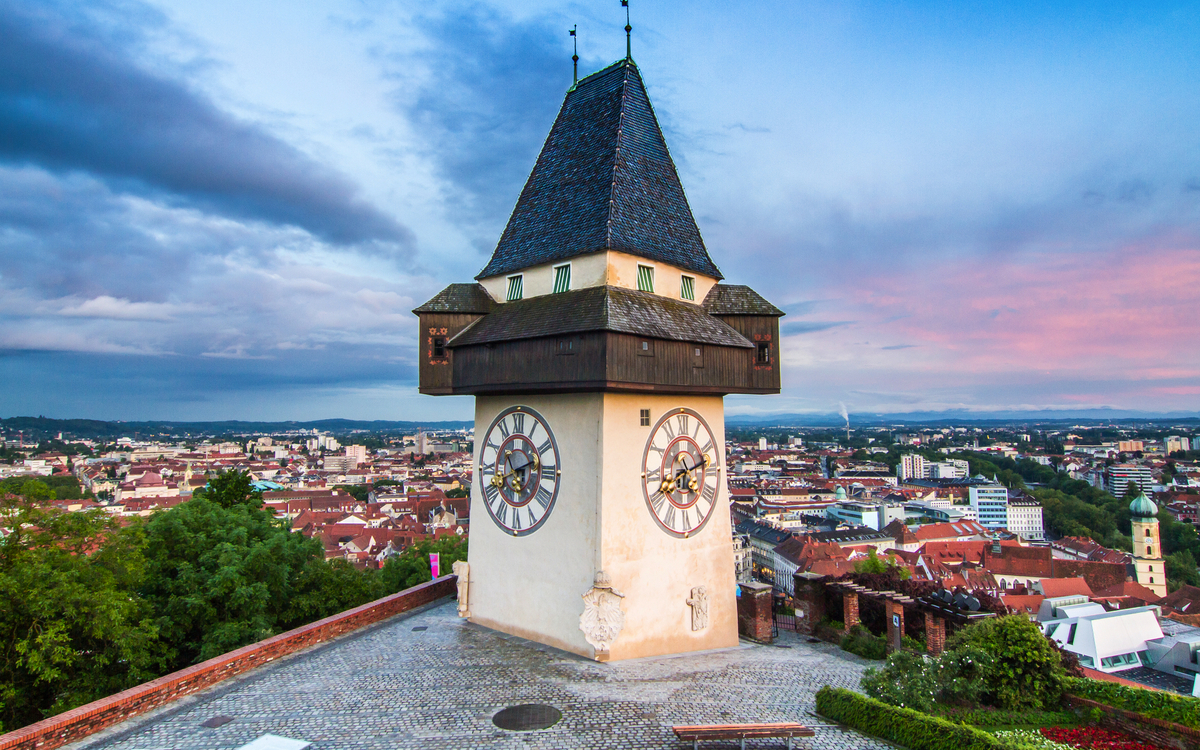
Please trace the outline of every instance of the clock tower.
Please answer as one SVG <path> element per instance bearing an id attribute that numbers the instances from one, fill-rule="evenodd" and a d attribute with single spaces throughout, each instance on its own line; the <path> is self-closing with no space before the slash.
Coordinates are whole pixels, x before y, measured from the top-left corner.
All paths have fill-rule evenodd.
<path id="1" fill-rule="evenodd" d="M 489 263 L 472 283 L 451 285 L 414 311 L 420 318 L 420 391 L 427 394 L 475 395 L 475 439 L 468 566 L 462 568 L 460 613 L 472 622 L 596 659 L 614 660 L 734 646 L 738 643 L 733 552 L 726 478 L 723 395 L 779 393 L 779 310 L 746 286 L 727 284 L 705 248 L 635 62 L 628 58 L 578 81 L 569 91 Z"/>

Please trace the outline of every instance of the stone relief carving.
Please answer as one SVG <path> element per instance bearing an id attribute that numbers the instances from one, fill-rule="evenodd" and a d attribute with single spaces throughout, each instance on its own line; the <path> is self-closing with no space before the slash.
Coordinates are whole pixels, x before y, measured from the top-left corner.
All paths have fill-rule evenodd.
<path id="1" fill-rule="evenodd" d="M 702 630 L 707 627 L 709 623 L 708 610 L 708 600 L 706 587 L 702 585 L 691 588 L 691 597 L 685 601 L 692 609 L 692 630 L 697 631 Z"/>
<path id="2" fill-rule="evenodd" d="M 453 563 L 452 568 L 454 573 L 457 577 L 457 582 L 458 616 L 465 618 L 470 617 L 468 595 L 469 597 L 469 562 L 460 560 Z"/>
<path id="3" fill-rule="evenodd" d="M 624 595 L 612 588 L 611 578 L 603 571 L 598 571 L 595 575 L 593 588 L 582 596 L 584 603 L 584 610 L 580 618 L 580 627 L 588 643 L 594 647 L 597 659 L 602 660 L 606 658 L 611 644 L 618 636 L 623 627 L 625 618 L 620 606 Z"/>

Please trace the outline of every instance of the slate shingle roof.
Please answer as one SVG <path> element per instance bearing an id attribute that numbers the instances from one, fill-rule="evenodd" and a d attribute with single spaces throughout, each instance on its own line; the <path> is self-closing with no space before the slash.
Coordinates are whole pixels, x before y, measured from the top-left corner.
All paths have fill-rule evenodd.
<path id="1" fill-rule="evenodd" d="M 717 284 L 709 292 L 702 303 L 705 310 L 713 315 L 748 315 L 781 317 L 786 314 L 748 286 Z"/>
<path id="2" fill-rule="evenodd" d="M 623 60 L 579 81 L 568 94 L 492 257 L 477 279 L 498 275 L 591 252 L 612 249 L 663 262 L 719 279 L 723 278 L 705 248 L 636 65 L 630 60 Z"/>
<path id="3" fill-rule="evenodd" d="M 474 313 L 485 314 L 490 312 L 497 304 L 481 284 L 475 283 L 457 283 L 450 285 L 424 304 L 413 310 L 413 314 L 428 313 Z"/>
<path id="4" fill-rule="evenodd" d="M 657 338 L 751 349 L 754 345 L 733 328 L 694 305 L 669 299 L 653 294 L 618 287 L 604 286 L 542 296 L 498 305 L 494 311 L 462 331 L 447 344 L 452 347 L 593 331 L 610 331 Z"/>

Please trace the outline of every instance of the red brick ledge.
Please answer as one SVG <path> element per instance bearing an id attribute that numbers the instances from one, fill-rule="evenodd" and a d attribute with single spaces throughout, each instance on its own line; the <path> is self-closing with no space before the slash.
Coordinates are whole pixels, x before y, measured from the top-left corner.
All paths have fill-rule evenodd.
<path id="1" fill-rule="evenodd" d="M 52 750 L 106 728 L 284 656 L 453 594 L 456 589 L 456 576 L 448 575 L 324 619 L 255 643 L 5 734 L 0 735 L 0 750 Z"/>

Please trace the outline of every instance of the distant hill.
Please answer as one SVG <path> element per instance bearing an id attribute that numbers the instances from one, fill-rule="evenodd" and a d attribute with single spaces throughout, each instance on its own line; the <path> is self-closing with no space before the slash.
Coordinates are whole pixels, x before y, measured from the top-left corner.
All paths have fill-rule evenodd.
<path id="1" fill-rule="evenodd" d="M 53 437 L 62 431 L 64 438 L 89 439 L 113 439 L 121 437 L 193 437 L 250 434 L 270 434 L 314 429 L 331 434 L 346 434 L 358 432 L 385 433 L 411 433 L 418 429 L 433 430 L 453 430 L 471 427 L 472 421 L 405 421 L 329 419 L 303 422 L 291 421 L 284 422 L 230 421 L 199 422 L 135 421 L 107 421 L 76 419 L 53 419 L 42 417 L 14 417 L 0 420 L 0 426 L 8 432 L 22 431 L 26 439 L 39 440 Z"/>

